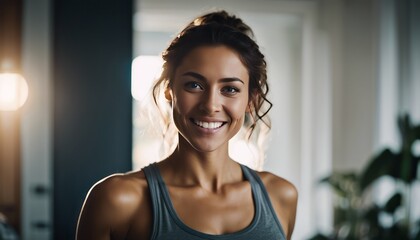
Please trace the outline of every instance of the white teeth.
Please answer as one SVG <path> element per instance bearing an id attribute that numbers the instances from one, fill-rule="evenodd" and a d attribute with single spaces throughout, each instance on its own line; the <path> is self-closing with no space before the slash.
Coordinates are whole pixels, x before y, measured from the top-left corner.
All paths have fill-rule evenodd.
<path id="1" fill-rule="evenodd" d="M 223 122 L 205 122 L 194 120 L 194 123 L 199 126 L 203 128 L 210 129 L 215 129 L 221 127 L 223 124 Z"/>

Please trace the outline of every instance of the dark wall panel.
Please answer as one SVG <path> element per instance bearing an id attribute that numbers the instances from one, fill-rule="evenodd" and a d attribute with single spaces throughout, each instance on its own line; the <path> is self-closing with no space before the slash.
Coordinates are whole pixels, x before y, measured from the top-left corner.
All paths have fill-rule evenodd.
<path id="1" fill-rule="evenodd" d="M 55 0 L 53 8 L 54 23 L 53 30 L 53 49 L 54 143 L 54 239 L 74 239 L 77 218 L 85 196 L 92 184 L 111 173 L 127 171 L 131 169 L 132 127 L 132 101 L 130 89 L 132 50 L 132 0 L 103 0 L 99 1 L 91 0 Z"/>

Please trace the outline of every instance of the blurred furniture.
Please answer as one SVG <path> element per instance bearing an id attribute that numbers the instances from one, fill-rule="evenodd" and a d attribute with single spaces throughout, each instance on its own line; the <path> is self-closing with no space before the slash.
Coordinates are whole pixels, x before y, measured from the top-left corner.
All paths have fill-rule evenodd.
<path id="1" fill-rule="evenodd" d="M 3 240 L 18 240 L 18 237 L 14 229 L 10 226 L 6 220 L 6 218 L 0 211 L 0 239 Z"/>

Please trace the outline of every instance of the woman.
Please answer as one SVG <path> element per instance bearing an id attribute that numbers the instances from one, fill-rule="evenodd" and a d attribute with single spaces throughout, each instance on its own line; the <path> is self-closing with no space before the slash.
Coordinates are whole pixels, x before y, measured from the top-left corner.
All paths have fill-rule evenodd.
<path id="1" fill-rule="evenodd" d="M 77 239 L 290 239 L 294 226 L 297 202 L 297 191 L 291 183 L 268 172 L 256 172 L 230 158 L 228 152 L 229 141 L 244 125 L 251 134 L 258 124 L 269 124 L 266 115 L 271 104 L 266 98 L 268 90 L 266 79 L 266 64 L 258 46 L 252 38 L 252 31 L 242 20 L 222 11 L 207 14 L 194 20 L 173 40 L 163 55 L 164 62 L 163 73 L 153 89 L 156 104 L 159 92 L 163 92 L 171 111 L 171 119 L 178 132 L 178 144 L 170 156 L 139 171 L 111 176 L 99 182 L 91 189 L 85 202 L 78 222 Z"/>

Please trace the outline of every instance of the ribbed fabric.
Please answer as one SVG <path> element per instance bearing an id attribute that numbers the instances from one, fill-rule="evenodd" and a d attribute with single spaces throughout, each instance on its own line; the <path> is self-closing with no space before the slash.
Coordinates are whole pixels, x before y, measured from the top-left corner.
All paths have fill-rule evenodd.
<path id="1" fill-rule="evenodd" d="M 170 195 L 155 163 L 153 163 L 143 169 L 146 177 L 151 195 L 153 211 L 153 227 L 151 236 L 151 240 L 201 240 L 205 239 L 212 240 L 232 239 L 257 240 L 286 240 L 284 232 L 270 201 L 268 194 L 260 178 L 256 172 L 245 166 L 241 165 L 244 176 L 250 182 L 255 206 L 255 215 L 250 225 L 244 229 L 234 233 L 218 235 L 207 234 L 194 230 L 183 223 L 176 213 L 170 198 Z"/>

